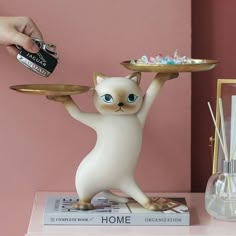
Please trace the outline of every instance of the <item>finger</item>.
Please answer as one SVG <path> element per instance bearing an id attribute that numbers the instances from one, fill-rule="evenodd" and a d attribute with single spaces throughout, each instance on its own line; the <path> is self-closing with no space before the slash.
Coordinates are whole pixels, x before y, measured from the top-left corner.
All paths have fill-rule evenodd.
<path id="1" fill-rule="evenodd" d="M 9 38 L 11 38 L 12 45 L 13 44 L 18 45 L 23 47 L 26 50 L 33 53 L 37 53 L 39 50 L 38 46 L 34 43 L 34 42 L 29 36 L 24 34 L 17 31 L 11 31 Z"/>
<path id="2" fill-rule="evenodd" d="M 43 39 L 43 36 L 41 32 L 40 31 L 37 26 L 32 19 L 28 18 L 26 18 L 26 27 L 24 29 L 23 33 L 29 36 L 34 37 L 40 39 L 44 40 Z"/>
<path id="3" fill-rule="evenodd" d="M 31 18 L 26 16 L 22 16 L 20 17 L 16 17 L 17 19 L 17 23 L 15 25 L 17 31 L 26 34 L 27 36 L 34 37 L 39 39 L 43 39 L 43 38 L 42 34 L 37 26 Z"/>
<path id="4" fill-rule="evenodd" d="M 15 46 L 6 46 L 7 51 L 12 55 L 15 56 L 18 54 L 18 51 Z"/>
<path id="5" fill-rule="evenodd" d="M 19 45 L 22 46 L 25 50 L 30 52 L 33 53 L 37 53 L 39 50 L 39 48 L 35 42 L 28 36 L 24 34 L 20 33 L 19 32 L 20 36 L 19 34 L 19 41 L 22 43 L 17 45 Z"/>

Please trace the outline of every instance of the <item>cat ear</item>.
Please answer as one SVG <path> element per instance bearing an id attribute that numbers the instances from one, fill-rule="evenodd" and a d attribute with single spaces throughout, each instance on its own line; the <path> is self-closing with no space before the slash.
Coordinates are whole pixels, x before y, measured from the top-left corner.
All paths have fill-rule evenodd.
<path id="1" fill-rule="evenodd" d="M 94 71 L 93 78 L 94 84 L 95 86 L 108 77 L 108 76 L 105 75 L 101 73 L 95 72 Z"/>
<path id="2" fill-rule="evenodd" d="M 139 85 L 141 80 L 141 73 L 140 72 L 137 72 L 133 73 L 130 75 L 126 77 L 126 78 L 130 79 Z"/>

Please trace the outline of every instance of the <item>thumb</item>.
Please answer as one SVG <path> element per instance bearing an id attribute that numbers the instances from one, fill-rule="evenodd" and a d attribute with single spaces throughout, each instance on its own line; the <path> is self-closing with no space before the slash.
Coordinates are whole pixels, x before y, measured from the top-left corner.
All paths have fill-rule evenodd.
<path id="1" fill-rule="evenodd" d="M 32 53 L 36 53 L 40 50 L 39 49 L 35 42 L 28 36 L 22 33 L 18 32 L 14 32 L 12 36 L 12 40 L 15 45 L 18 45 L 22 47 L 27 51 L 31 52 Z"/>

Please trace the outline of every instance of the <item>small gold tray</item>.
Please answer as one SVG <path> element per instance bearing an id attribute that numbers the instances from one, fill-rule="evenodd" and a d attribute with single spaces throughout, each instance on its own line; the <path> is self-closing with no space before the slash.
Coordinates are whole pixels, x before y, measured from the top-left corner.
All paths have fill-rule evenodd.
<path id="1" fill-rule="evenodd" d="M 24 93 L 40 95 L 49 95 L 54 96 L 67 95 L 71 95 L 83 93 L 93 89 L 91 87 L 79 85 L 59 84 L 27 84 L 25 85 L 18 85 L 10 86 L 10 89 L 20 92 Z"/>
<path id="2" fill-rule="evenodd" d="M 191 59 L 196 63 L 188 64 L 161 64 L 157 65 L 139 64 L 131 64 L 129 59 L 129 61 L 127 61 L 121 62 L 121 65 L 130 70 L 140 72 L 158 72 L 169 73 L 188 72 L 197 72 L 210 70 L 214 68 L 218 63 L 218 61 L 214 60 L 195 59 Z"/>

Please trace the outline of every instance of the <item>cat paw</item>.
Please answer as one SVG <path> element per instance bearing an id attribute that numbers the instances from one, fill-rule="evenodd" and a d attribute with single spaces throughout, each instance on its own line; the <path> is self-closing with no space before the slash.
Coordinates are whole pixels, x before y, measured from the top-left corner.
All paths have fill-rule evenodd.
<path id="1" fill-rule="evenodd" d="M 157 79 L 159 79 L 163 81 L 170 80 L 178 77 L 179 75 L 179 73 L 159 73 L 154 77 Z"/>
<path id="2" fill-rule="evenodd" d="M 168 209 L 168 205 L 155 202 L 152 201 L 148 202 L 148 203 L 144 205 L 144 208 L 149 210 L 156 211 L 163 211 Z"/>
<path id="3" fill-rule="evenodd" d="M 47 99 L 58 102 L 62 102 L 63 103 L 71 100 L 71 97 L 68 95 L 64 95 L 58 96 L 60 95 L 55 96 L 53 95 L 49 95 L 45 97 L 47 97 Z"/>
<path id="4" fill-rule="evenodd" d="M 87 210 L 91 210 L 95 208 L 94 207 L 91 203 L 87 202 L 80 202 L 73 204 L 72 208 L 73 207 L 74 209 L 81 210 L 85 210 L 83 211 Z"/>

